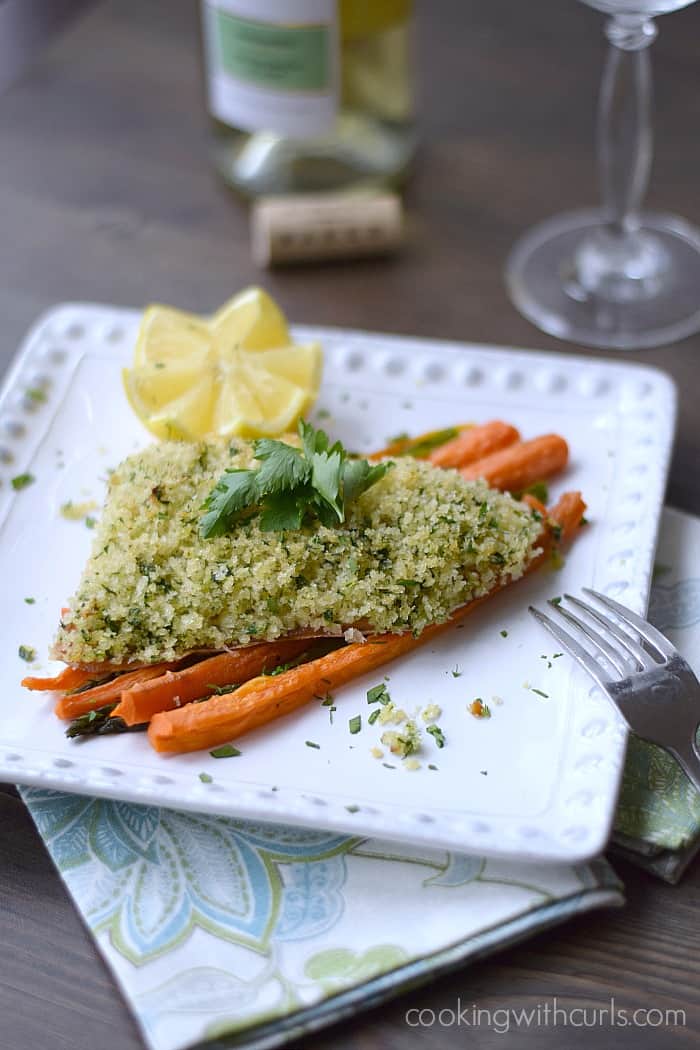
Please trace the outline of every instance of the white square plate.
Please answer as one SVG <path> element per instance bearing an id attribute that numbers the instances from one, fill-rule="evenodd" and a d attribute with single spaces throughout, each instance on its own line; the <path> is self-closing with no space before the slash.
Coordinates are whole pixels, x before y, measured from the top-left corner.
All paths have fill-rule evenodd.
<path id="1" fill-rule="evenodd" d="M 316 703 L 239 741 L 242 757 L 217 761 L 206 754 L 159 757 L 140 733 L 70 742 L 52 711 L 52 701 L 18 686 L 27 668 L 17 655 L 19 644 L 34 646 L 43 667 L 60 608 L 73 593 L 89 551 L 91 534 L 82 522 L 68 521 L 59 514 L 62 503 L 94 499 L 101 504 L 107 468 L 150 441 L 122 394 L 120 367 L 129 362 L 139 314 L 98 305 L 66 304 L 51 310 L 31 331 L 0 395 L 0 568 L 4 658 L 0 674 L 0 775 L 13 782 L 261 820 L 327 827 L 363 836 L 392 837 L 481 854 L 570 861 L 600 852 L 609 833 L 624 756 L 626 731 L 607 702 L 566 656 L 552 661 L 552 642 L 527 614 L 528 604 L 589 584 L 644 612 L 674 428 L 675 396 L 671 380 L 653 369 L 602 360 L 326 329 L 297 328 L 297 336 L 322 340 L 327 361 L 321 397 L 312 417 L 352 448 L 369 452 L 397 431 L 418 432 L 463 421 L 501 417 L 519 426 L 526 437 L 557 430 L 571 443 L 571 467 L 552 490 L 581 489 L 589 505 L 590 526 L 582 530 L 560 570 L 544 569 L 491 600 L 458 628 L 386 669 L 391 698 L 410 711 L 431 701 L 438 703 L 447 744 L 441 751 L 426 733 L 419 771 L 389 768 L 369 753 L 381 735 L 380 725 L 368 726 L 367 689 L 384 678 L 380 671 L 339 691 L 335 717 Z M 478 721 L 466 709 L 477 695 L 491 704 L 492 718 Z M 10 478 L 29 469 L 37 481 L 15 493 Z M 363 714 L 362 733 L 349 735 L 348 719 Z M 38 387 L 47 393 L 43 401 L 25 393 Z M 211 774 L 212 783 L 200 782 L 200 771 Z"/>

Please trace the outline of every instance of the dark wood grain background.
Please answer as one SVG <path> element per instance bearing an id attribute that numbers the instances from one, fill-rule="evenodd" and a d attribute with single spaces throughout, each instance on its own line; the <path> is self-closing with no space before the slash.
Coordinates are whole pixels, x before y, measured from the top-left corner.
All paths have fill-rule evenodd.
<path id="1" fill-rule="evenodd" d="M 0 100 L 0 364 L 5 367 L 26 328 L 39 312 L 59 300 L 92 300 L 138 306 L 154 299 L 209 311 L 242 285 L 262 279 L 250 261 L 246 212 L 217 181 L 207 158 L 208 130 L 202 95 L 195 0 L 110 0 L 95 7 L 56 41 Z M 391 260 L 281 271 L 262 278 L 294 320 L 551 349 L 565 348 L 520 319 L 505 296 L 501 271 L 509 248 L 522 230 L 553 212 L 596 202 L 593 138 L 595 94 L 603 53 L 600 16 L 572 0 L 487 0 L 419 0 L 418 56 L 421 91 L 422 150 L 408 193 L 409 238 L 403 255 Z M 700 865 L 674 889 L 620 863 L 628 895 L 626 909 L 583 917 L 304 1042 L 309 1049 L 481 1047 L 672 1050 L 698 1045 L 700 1026 L 700 961 L 697 950 Z M 134 1050 L 143 1046 L 132 1021 L 73 908 L 18 798 L 9 787 L 0 795 L 0 1047 L 4 1050 Z M 655 49 L 657 151 L 649 203 L 661 210 L 675 210 L 700 226 L 700 5 L 664 18 Z M 486 1029 L 411 1029 L 403 1020 L 409 1006 L 451 1007 L 457 996 L 492 1007 L 534 1005 L 555 994 L 562 1005 L 604 1005 L 612 994 L 619 1005 L 686 1009 L 686 1025 L 673 1028 L 519 1028 L 502 1037 Z M 672 346 L 626 356 L 665 368 L 679 383 L 679 424 L 668 502 L 700 513 L 700 336 Z"/>

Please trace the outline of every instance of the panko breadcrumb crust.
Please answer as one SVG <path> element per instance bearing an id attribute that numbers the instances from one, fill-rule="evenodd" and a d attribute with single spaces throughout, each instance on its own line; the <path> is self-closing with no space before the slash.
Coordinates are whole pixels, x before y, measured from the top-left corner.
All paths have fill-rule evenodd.
<path id="1" fill-rule="evenodd" d="M 489 591 L 505 578 L 519 578 L 536 552 L 540 523 L 528 506 L 479 482 L 465 481 L 458 473 L 409 458 L 397 459 L 393 468 L 351 506 L 346 523 L 332 528 L 313 523 L 298 531 L 262 532 L 255 518 L 236 524 L 227 536 L 203 540 L 198 529 L 204 500 L 225 469 L 251 465 L 252 446 L 239 440 L 234 444 L 161 442 L 127 458 L 111 475 L 105 506 L 80 584 L 60 625 L 51 655 L 70 664 L 153 662 L 173 659 L 193 650 L 242 645 L 302 630 L 339 634 L 353 624 L 372 632 L 419 632 L 429 623 L 443 621 L 456 607 Z"/>

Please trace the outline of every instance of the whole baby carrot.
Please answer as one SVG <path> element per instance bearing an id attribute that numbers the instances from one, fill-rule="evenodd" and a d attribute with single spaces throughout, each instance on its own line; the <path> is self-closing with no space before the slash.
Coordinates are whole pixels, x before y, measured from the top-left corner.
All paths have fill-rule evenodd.
<path id="1" fill-rule="evenodd" d="M 520 440 L 520 435 L 517 429 L 510 424 L 495 420 L 484 424 L 463 430 L 457 437 L 432 451 L 428 458 L 433 465 L 445 468 L 465 467 L 489 455 L 514 444 Z"/>
<path id="2" fill-rule="evenodd" d="M 556 434 L 547 434 L 525 442 L 519 442 L 485 457 L 459 470 L 461 475 L 468 480 L 482 478 L 492 487 L 504 491 L 519 492 L 535 482 L 553 475 L 564 469 L 568 461 L 568 445 L 562 437 Z"/>

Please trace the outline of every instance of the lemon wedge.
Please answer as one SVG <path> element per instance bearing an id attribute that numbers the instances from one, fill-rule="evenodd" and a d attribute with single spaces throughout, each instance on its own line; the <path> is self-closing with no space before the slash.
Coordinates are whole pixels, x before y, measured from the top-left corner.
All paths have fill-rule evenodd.
<path id="1" fill-rule="evenodd" d="M 207 357 L 212 348 L 212 342 L 210 329 L 206 319 L 161 304 L 154 304 L 147 307 L 144 312 L 138 334 L 134 352 L 134 366 L 138 367 L 149 364 L 159 366 L 186 361 L 196 362 L 197 356 Z"/>
<path id="2" fill-rule="evenodd" d="M 290 335 L 284 315 L 272 298 L 260 288 L 254 287 L 237 294 L 217 311 L 210 320 L 209 325 L 218 344 L 224 349 L 238 347 L 249 350 L 263 350 L 275 347 L 287 347 L 290 343 Z"/>
<path id="3" fill-rule="evenodd" d="M 318 343 L 293 344 L 283 312 L 269 295 L 259 288 L 249 288 L 235 296 L 208 319 L 155 303 L 145 309 L 135 347 L 133 368 L 123 370 L 124 391 L 134 412 L 153 434 L 162 439 L 196 440 L 200 438 L 242 436 L 277 436 L 291 429 L 317 398 L 322 369 L 322 352 Z"/>

